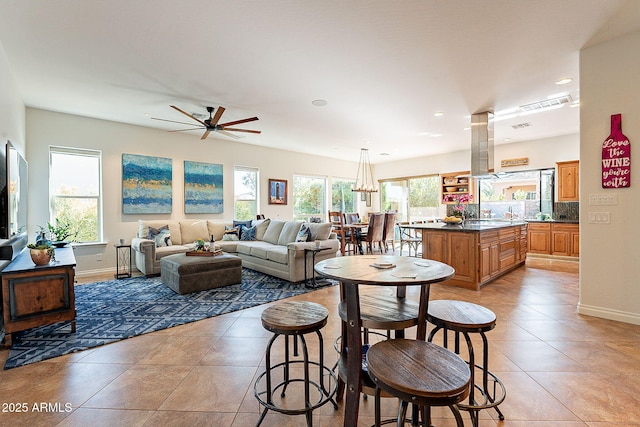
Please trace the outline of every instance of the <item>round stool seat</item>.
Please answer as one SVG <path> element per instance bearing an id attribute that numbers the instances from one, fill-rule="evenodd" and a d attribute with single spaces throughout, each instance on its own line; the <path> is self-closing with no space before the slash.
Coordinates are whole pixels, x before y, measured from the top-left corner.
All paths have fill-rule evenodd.
<path id="1" fill-rule="evenodd" d="M 494 328 L 496 324 L 496 316 L 494 312 L 482 306 L 468 302 L 452 300 L 435 300 L 429 302 L 428 313 L 427 317 L 428 321 L 437 326 L 444 327 L 451 330 L 462 332 L 473 332 L 488 331 Z"/>
<path id="2" fill-rule="evenodd" d="M 468 364 L 453 352 L 435 344 L 419 340 L 393 339 L 374 344 L 367 353 L 368 370 L 371 377 L 380 388 L 406 401 L 413 403 L 417 401 L 425 405 L 438 406 L 446 406 L 457 403 L 466 397 L 469 393 L 470 371 Z"/>
<path id="3" fill-rule="evenodd" d="M 320 330 L 326 325 L 329 313 L 325 307 L 316 303 L 305 301 L 285 301 L 269 307 L 263 311 L 261 318 L 262 324 L 265 329 L 276 334 L 287 335 L 297 335 L 304 334 Z"/>

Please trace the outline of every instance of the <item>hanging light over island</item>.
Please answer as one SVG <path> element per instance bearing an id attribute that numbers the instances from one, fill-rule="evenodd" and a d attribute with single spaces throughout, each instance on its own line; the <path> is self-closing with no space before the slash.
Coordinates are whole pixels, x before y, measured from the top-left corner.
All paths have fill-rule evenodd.
<path id="1" fill-rule="evenodd" d="M 378 192 L 378 188 L 374 184 L 371 166 L 369 158 L 368 149 L 364 148 L 361 148 L 360 159 L 357 173 L 355 186 L 352 186 L 351 191 L 356 192 L 369 193 Z"/>

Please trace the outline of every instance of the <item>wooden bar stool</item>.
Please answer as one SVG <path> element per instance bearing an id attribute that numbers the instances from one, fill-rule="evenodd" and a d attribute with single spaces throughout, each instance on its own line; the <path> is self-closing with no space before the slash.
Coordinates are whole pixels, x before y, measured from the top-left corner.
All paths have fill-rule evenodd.
<path id="1" fill-rule="evenodd" d="M 381 333 L 372 331 L 385 331 L 383 339 L 391 339 L 391 331 L 394 331 L 394 338 L 403 338 L 405 329 L 418 325 L 419 309 L 419 304 L 412 300 L 406 299 L 406 287 L 398 286 L 394 295 L 378 292 L 370 294 L 360 295 L 360 315 L 363 331 L 363 344 L 368 347 L 370 334 L 381 335 Z M 375 385 L 364 375 L 362 386 L 364 397 L 375 394 Z M 338 382 L 337 401 L 341 400 L 345 385 L 346 373 L 339 373 Z M 342 300 L 338 306 L 339 315 L 343 322 L 347 322 L 347 314 L 346 301 Z"/>
<path id="2" fill-rule="evenodd" d="M 320 330 L 327 324 L 328 310 L 320 304 L 303 301 L 288 301 L 276 304 L 264 310 L 261 317 L 263 327 L 274 334 L 267 345 L 265 361 L 265 372 L 258 377 L 254 385 L 254 392 L 255 396 L 264 409 L 256 425 L 259 426 L 269 410 L 291 415 L 305 414 L 307 426 L 312 427 L 312 411 L 330 401 L 337 410 L 337 405 L 333 398 L 336 392 L 337 384 L 336 376 L 329 367 L 324 366 L 324 357 L 323 338 Z M 295 383 L 302 383 L 304 396 L 304 407 L 293 408 L 286 406 L 284 400 L 275 401 L 274 396 L 279 389 L 281 398 L 285 397 L 287 387 Z M 281 334 L 285 339 L 285 361 L 271 366 L 271 353 L 272 345 Z M 316 332 L 319 345 L 318 361 L 310 361 L 306 341 L 303 335 Z M 290 360 L 289 337 L 292 337 L 294 342 L 294 357 L 298 356 L 298 339 L 301 343 L 302 360 Z M 283 380 L 274 386 L 272 382 L 272 373 L 281 366 L 283 370 Z M 303 365 L 303 378 L 292 376 L 290 368 L 298 363 Z M 310 375 L 310 365 L 318 368 L 317 380 Z M 311 387 L 317 391 L 312 398 Z"/>
<path id="3" fill-rule="evenodd" d="M 427 320 L 436 326 L 429 334 L 428 341 L 431 342 L 434 336 L 439 330 L 443 329 L 443 347 L 448 348 L 447 330 L 455 331 L 455 353 L 460 354 L 459 334 L 462 333 L 467 343 L 469 358 L 468 363 L 471 368 L 471 387 L 468 404 L 459 403 L 458 407 L 462 410 L 469 411 L 473 426 L 478 427 L 479 418 L 479 411 L 483 409 L 495 408 L 500 420 L 504 420 L 504 417 L 498 406 L 506 398 L 506 390 L 503 384 L 488 368 L 488 343 L 485 333 L 493 329 L 496 323 L 496 316 L 492 311 L 482 306 L 468 302 L 452 300 L 434 300 L 429 303 Z M 480 334 L 483 344 L 483 358 L 482 365 L 476 364 L 473 346 L 469 334 L 476 333 Z M 482 371 L 482 384 L 475 384 L 475 367 Z M 479 390 L 480 396 L 475 395 L 474 390 Z"/>
<path id="4" fill-rule="evenodd" d="M 376 385 L 375 400 L 375 427 L 380 426 L 380 393 L 382 391 L 401 399 L 396 426 L 400 427 L 404 425 L 408 404 L 413 404 L 412 426 L 422 425 L 431 426 L 430 408 L 434 406 L 448 406 L 454 415 L 458 427 L 464 427 L 462 417 L 456 405 L 468 396 L 471 376 L 469 366 L 460 357 L 451 351 L 435 344 L 420 340 L 392 339 L 374 344 L 367 353 L 367 361 L 369 376 Z M 420 420 L 417 413 L 421 414 Z"/>

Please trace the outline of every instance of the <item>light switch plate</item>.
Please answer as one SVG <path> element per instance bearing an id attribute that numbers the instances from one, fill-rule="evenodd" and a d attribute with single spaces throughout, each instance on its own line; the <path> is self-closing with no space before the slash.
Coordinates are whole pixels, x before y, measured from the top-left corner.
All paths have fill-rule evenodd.
<path id="1" fill-rule="evenodd" d="M 589 212 L 588 215 L 588 222 L 590 223 L 605 224 L 609 224 L 610 222 L 610 213 L 608 212 Z"/>

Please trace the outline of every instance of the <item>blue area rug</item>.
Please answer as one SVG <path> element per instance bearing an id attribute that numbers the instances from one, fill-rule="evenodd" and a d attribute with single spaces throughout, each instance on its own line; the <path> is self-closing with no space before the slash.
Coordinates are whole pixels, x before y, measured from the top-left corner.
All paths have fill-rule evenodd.
<path id="1" fill-rule="evenodd" d="M 243 268 L 241 284 L 183 295 L 178 294 L 161 283 L 160 277 L 148 278 L 143 277 L 99 282 L 75 287 L 76 321 L 76 333 L 71 333 L 70 322 L 61 322 L 16 333 L 4 370 L 95 347 L 127 338 L 283 299 L 313 291 L 302 284 L 296 284 L 248 269 Z"/>

